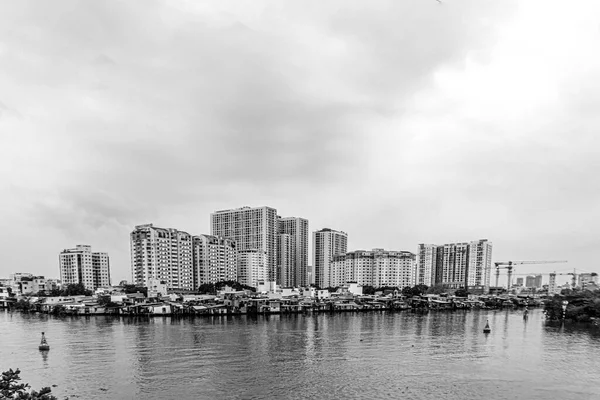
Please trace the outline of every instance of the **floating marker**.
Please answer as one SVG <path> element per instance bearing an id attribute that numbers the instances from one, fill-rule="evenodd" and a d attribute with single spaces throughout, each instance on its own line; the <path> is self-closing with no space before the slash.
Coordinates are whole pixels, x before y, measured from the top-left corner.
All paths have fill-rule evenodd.
<path id="1" fill-rule="evenodd" d="M 47 351 L 50 349 L 49 345 L 46 340 L 44 332 L 42 332 L 42 336 L 40 345 L 39 346 L 39 350 L 42 351 Z"/>
<path id="2" fill-rule="evenodd" d="M 486 325 L 483 330 L 483 333 L 488 334 L 486 333 L 491 333 L 491 329 L 489 325 L 489 320 L 486 320 Z"/>

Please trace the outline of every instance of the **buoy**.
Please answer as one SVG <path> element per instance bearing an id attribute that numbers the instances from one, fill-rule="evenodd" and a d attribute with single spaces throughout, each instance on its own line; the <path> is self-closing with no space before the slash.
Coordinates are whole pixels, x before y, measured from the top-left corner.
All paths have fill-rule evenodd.
<path id="1" fill-rule="evenodd" d="M 50 349 L 49 345 L 46 340 L 44 332 L 42 332 L 42 336 L 40 345 L 39 346 L 39 350 L 42 351 L 47 351 Z"/>
<path id="2" fill-rule="evenodd" d="M 483 333 L 488 334 L 486 333 L 491 333 L 491 329 L 489 325 L 489 320 L 486 320 L 486 325 L 483 330 Z"/>

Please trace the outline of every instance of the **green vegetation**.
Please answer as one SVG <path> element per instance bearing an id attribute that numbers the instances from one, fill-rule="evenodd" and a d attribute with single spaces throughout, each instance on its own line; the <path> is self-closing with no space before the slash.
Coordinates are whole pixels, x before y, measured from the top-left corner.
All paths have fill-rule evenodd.
<path id="1" fill-rule="evenodd" d="M 563 301 L 568 301 L 565 314 L 565 319 L 580 322 L 590 322 L 596 319 L 600 319 L 600 291 L 572 290 L 564 290 L 560 295 L 556 295 L 545 303 L 544 311 L 546 315 L 546 319 L 552 321 L 558 321 L 563 319 Z"/>
<path id="2" fill-rule="evenodd" d="M 426 294 L 439 294 L 446 293 L 448 289 L 447 289 L 445 285 L 439 284 L 438 284 L 428 288 Z"/>
<path id="3" fill-rule="evenodd" d="M 418 285 L 411 287 L 408 286 L 401 289 L 398 287 L 389 286 L 385 286 L 377 288 L 369 285 L 364 285 L 366 286 L 362 286 L 362 291 L 363 295 L 374 295 L 378 292 L 387 293 L 397 291 L 402 293 L 402 295 L 409 297 L 415 296 L 419 296 L 427 292 L 428 288 L 426 285 Z M 340 287 L 329 287 L 325 289 L 331 293 L 335 293 Z"/>
<path id="4" fill-rule="evenodd" d="M 79 295 L 90 296 L 94 293 L 90 290 L 86 289 L 82 282 L 77 284 L 70 284 L 66 285 L 63 289 L 54 289 L 49 292 L 41 290 L 35 295 L 39 297 L 52 296 L 54 297 L 59 296 L 75 296 Z"/>
<path id="5" fill-rule="evenodd" d="M 124 293 L 129 294 L 138 293 L 138 292 L 143 294 L 146 298 L 148 293 L 148 289 L 147 287 L 137 286 L 133 284 L 126 284 L 122 286 L 123 288 Z"/>
<path id="6" fill-rule="evenodd" d="M 256 288 L 245 285 L 238 282 L 230 280 L 231 281 L 222 281 L 215 283 L 204 284 L 198 287 L 198 291 L 202 293 L 212 294 L 216 294 L 220 290 L 224 289 L 226 285 L 230 287 L 234 290 L 237 291 L 247 290 L 256 291 Z"/>
<path id="7" fill-rule="evenodd" d="M 20 299 L 11 306 L 15 309 L 26 313 L 35 311 L 35 305 L 28 299 Z"/>
<path id="8" fill-rule="evenodd" d="M 416 285 L 411 288 L 410 287 L 406 287 L 402 289 L 402 294 L 408 297 L 416 296 L 420 296 L 428 292 L 428 288 L 429 289 L 427 285 L 421 285 L 423 284 L 419 285 Z"/>
<path id="9" fill-rule="evenodd" d="M 111 301 L 111 296 L 109 295 L 105 295 L 103 296 L 99 296 L 98 299 L 98 304 L 105 307 L 110 308 L 119 307 L 119 304 L 116 303 Z"/>
<path id="10" fill-rule="evenodd" d="M 51 390 L 50 387 L 44 387 L 38 392 L 34 390 L 29 391 L 31 385 L 24 383 L 19 383 L 20 379 L 20 370 L 18 369 L 14 370 L 10 369 L 7 371 L 3 372 L 0 381 L 0 399 L 29 400 L 57 400 L 57 398 L 51 394 Z"/>

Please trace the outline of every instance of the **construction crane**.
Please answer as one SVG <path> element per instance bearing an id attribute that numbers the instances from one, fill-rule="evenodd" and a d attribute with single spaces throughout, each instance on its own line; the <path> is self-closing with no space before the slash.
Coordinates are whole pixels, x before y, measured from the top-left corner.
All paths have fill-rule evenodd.
<path id="1" fill-rule="evenodd" d="M 551 290 L 555 290 L 556 286 L 556 275 L 571 275 L 572 277 L 571 288 L 575 289 L 577 285 L 577 278 L 578 274 L 576 268 L 572 271 L 574 272 L 562 273 L 553 272 L 549 274 L 549 291 Z"/>
<path id="2" fill-rule="evenodd" d="M 513 273 L 512 275 L 528 276 L 545 275 L 549 276 L 549 288 L 556 288 L 556 275 L 568 275 L 572 276 L 571 281 L 571 288 L 574 289 L 578 286 L 578 277 L 583 274 L 587 273 L 587 271 L 579 270 L 574 268 L 573 272 L 551 272 L 521 273 L 523 272 L 517 273 Z"/>
<path id="3" fill-rule="evenodd" d="M 532 264 L 539 264 L 562 263 L 567 263 L 567 261 L 503 261 L 501 262 L 495 262 L 494 265 L 496 269 L 496 289 L 498 286 L 499 282 L 500 268 L 506 268 L 508 277 L 507 290 L 511 289 L 512 270 L 515 265 Z"/>

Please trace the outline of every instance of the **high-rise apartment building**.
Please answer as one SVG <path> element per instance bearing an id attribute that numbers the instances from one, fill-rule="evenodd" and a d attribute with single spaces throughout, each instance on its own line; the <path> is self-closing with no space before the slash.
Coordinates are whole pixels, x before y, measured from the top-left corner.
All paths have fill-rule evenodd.
<path id="1" fill-rule="evenodd" d="M 287 234 L 278 234 L 277 239 L 277 282 L 283 287 L 294 287 L 294 248 L 291 235 Z"/>
<path id="2" fill-rule="evenodd" d="M 371 251 L 365 251 L 361 250 L 333 256 L 331 264 L 330 286 L 336 287 L 344 285 L 348 282 L 355 282 L 361 285 L 369 285 L 377 288 L 386 286 L 403 287 L 415 285 L 416 269 L 416 258 L 415 254 L 405 251 L 387 251 L 383 249 L 374 249 Z"/>
<path id="3" fill-rule="evenodd" d="M 265 253 L 267 273 L 267 279 L 271 281 L 275 281 L 277 277 L 277 213 L 276 209 L 264 206 L 265 207 L 245 207 L 234 209 L 217 211 L 211 214 L 210 218 L 211 222 L 211 234 L 235 240 L 238 252 L 249 250 L 255 250 Z"/>
<path id="4" fill-rule="evenodd" d="M 314 281 L 316 285 L 322 288 L 326 288 L 331 286 L 332 276 L 331 263 L 334 256 L 339 255 L 344 255 L 347 251 L 347 233 L 326 228 L 313 232 L 313 261 Z M 336 282 L 340 278 L 336 277 Z"/>
<path id="5" fill-rule="evenodd" d="M 455 289 L 461 287 L 467 287 L 468 265 L 468 243 L 454 243 L 441 246 L 443 248 L 442 271 L 442 282 L 446 287 Z"/>
<path id="6" fill-rule="evenodd" d="M 437 256 L 438 246 L 431 244 L 419 244 L 417 254 L 417 284 L 431 286 L 435 285 L 436 279 L 436 275 Z"/>
<path id="7" fill-rule="evenodd" d="M 164 281 L 169 289 L 194 290 L 193 240 L 190 234 L 176 229 L 155 227 L 151 224 L 137 225 L 130 235 L 132 276 L 134 285 L 147 286 L 149 279 Z"/>
<path id="8" fill-rule="evenodd" d="M 267 280 L 267 256 L 266 252 L 259 250 L 253 249 L 251 250 L 242 250 L 238 251 L 237 268 L 238 282 L 256 288 L 258 287 L 259 282 L 263 282 Z"/>
<path id="9" fill-rule="evenodd" d="M 194 289 L 203 284 L 212 283 L 223 281 L 237 280 L 237 252 L 236 243 L 234 240 L 212 235 L 199 235 L 193 237 L 193 246 L 194 284 Z"/>
<path id="10" fill-rule="evenodd" d="M 277 282 L 284 287 L 303 287 L 308 286 L 308 276 L 307 272 L 308 260 L 308 220 L 303 218 L 295 217 L 278 217 L 278 234 L 285 234 L 290 235 L 292 251 L 292 265 L 290 273 L 291 280 L 287 283 L 281 282 Z"/>
<path id="11" fill-rule="evenodd" d="M 534 287 L 538 289 L 541 289 L 542 287 L 542 276 L 543 275 L 539 274 L 535 276 L 534 281 Z"/>
<path id="12" fill-rule="evenodd" d="M 525 287 L 530 288 L 536 287 L 535 286 L 535 276 L 531 275 L 527 276 L 526 275 L 525 286 Z"/>
<path id="13" fill-rule="evenodd" d="M 468 258 L 467 285 L 464 287 L 483 287 L 486 294 L 489 290 L 489 284 L 491 276 L 492 258 L 492 245 L 487 239 L 468 242 Z"/>
<path id="14" fill-rule="evenodd" d="M 87 290 L 96 290 L 97 288 L 110 286 L 110 270 L 109 257 L 107 253 L 99 252 L 92 252 L 90 245 L 78 245 L 73 249 L 65 249 L 59 254 L 60 274 L 61 280 L 64 285 L 73 284 L 83 284 Z"/>
<path id="15" fill-rule="evenodd" d="M 483 239 L 476 241 L 445 244 L 440 246 L 432 244 L 419 244 L 417 254 L 417 283 L 429 286 L 442 284 L 449 288 L 470 287 L 482 287 L 487 294 L 489 289 L 492 261 L 492 243 Z"/>

